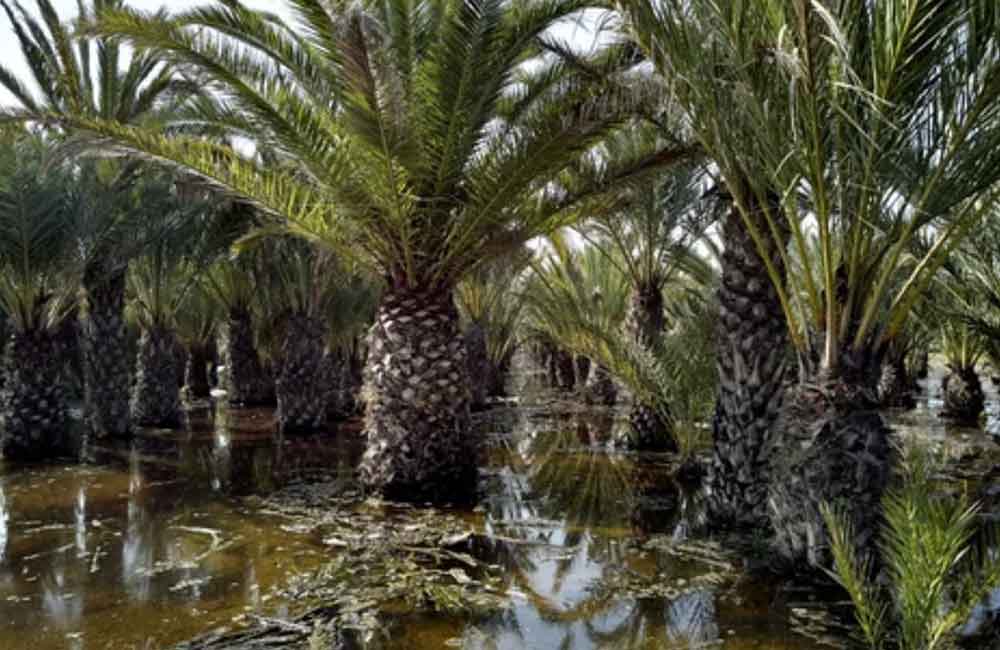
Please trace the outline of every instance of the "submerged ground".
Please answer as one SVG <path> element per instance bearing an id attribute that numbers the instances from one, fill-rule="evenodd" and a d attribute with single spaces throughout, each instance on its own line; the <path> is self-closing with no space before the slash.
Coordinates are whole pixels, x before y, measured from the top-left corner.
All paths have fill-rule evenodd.
<path id="1" fill-rule="evenodd" d="M 318 604 L 336 602 L 338 620 L 355 627 L 351 640 L 367 639 L 373 647 L 415 650 L 448 647 L 475 649 L 556 648 L 561 650 L 717 647 L 764 649 L 842 647 L 846 639 L 835 592 L 750 578 L 745 569 L 766 560 L 762 540 L 704 540 L 695 535 L 702 513 L 698 492 L 672 480 L 670 456 L 610 454 L 605 444 L 617 424 L 613 412 L 586 411 L 569 404 L 536 399 L 484 416 L 478 430 L 486 443 L 480 505 L 471 511 L 416 511 L 357 501 L 351 470 L 359 452 L 358 426 L 348 423 L 324 436 L 276 440 L 269 412 L 204 409 L 194 413 L 186 432 L 146 432 L 134 445 L 94 450 L 95 463 L 0 468 L 0 648 L 43 650 L 157 650 L 214 630 L 294 616 Z M 933 388 L 916 411 L 891 416 L 903 438 L 929 440 L 952 459 L 946 489 L 973 490 L 978 477 L 1000 460 L 1000 449 L 988 431 L 948 429 L 937 417 Z"/>

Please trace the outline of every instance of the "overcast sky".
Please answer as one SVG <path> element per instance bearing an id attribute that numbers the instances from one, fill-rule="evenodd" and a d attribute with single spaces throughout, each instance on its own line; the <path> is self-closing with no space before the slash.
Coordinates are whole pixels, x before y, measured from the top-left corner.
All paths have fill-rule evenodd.
<path id="1" fill-rule="evenodd" d="M 18 78 L 25 79 L 30 78 L 9 22 L 6 15 L 0 14 L 0 50 L 4 53 L 2 63 L 11 69 Z M 209 4 L 209 0 L 128 0 L 129 6 L 139 9 L 153 11 L 165 6 L 174 11 L 182 10 L 204 4 Z M 590 33 L 575 24 L 559 30 L 559 37 L 579 43 L 585 47 L 592 43 L 593 38 Z M 291 18 L 291 13 L 287 8 L 284 0 L 243 0 L 249 6 L 274 12 L 287 18 Z M 52 0 L 55 9 L 65 21 L 77 16 L 77 0 Z M 0 87 L 0 104 L 10 104 L 13 100 L 12 96 Z M 35 8 L 35 0 L 21 0 L 22 4 L 30 10 Z"/>

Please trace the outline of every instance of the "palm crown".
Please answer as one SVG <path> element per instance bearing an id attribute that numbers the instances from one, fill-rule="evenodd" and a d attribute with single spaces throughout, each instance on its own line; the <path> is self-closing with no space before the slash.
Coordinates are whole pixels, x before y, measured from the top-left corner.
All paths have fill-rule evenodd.
<path id="1" fill-rule="evenodd" d="M 626 180 L 673 159 L 673 145 L 655 140 L 632 158 L 612 162 L 588 155 L 604 138 L 626 124 L 634 106 L 649 96 L 625 91 L 624 84 L 598 83 L 622 68 L 628 48 L 605 51 L 583 66 L 540 54 L 562 48 L 546 34 L 551 25 L 582 10 L 579 0 L 504 3 L 499 0 L 362 3 L 291 2 L 295 23 L 249 9 L 237 0 L 222 0 L 214 5 L 170 16 L 117 9 L 103 12 L 100 31 L 187 69 L 212 96 L 193 100 L 175 123 L 179 131 L 166 137 L 101 118 L 73 117 L 69 121 L 131 149 L 190 169 L 281 219 L 277 226 L 331 246 L 342 254 L 372 263 L 395 287 L 450 287 L 468 270 L 568 220 L 579 203 L 597 194 L 616 178 Z M 254 153 L 205 140 L 206 135 L 253 142 Z M 578 182 L 552 183 L 571 174 Z"/>

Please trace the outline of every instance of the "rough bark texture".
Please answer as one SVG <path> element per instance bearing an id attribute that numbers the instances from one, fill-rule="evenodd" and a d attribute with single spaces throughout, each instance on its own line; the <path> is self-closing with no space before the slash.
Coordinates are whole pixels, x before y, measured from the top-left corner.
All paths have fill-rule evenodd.
<path id="1" fill-rule="evenodd" d="M 184 393 L 190 399 L 207 399 L 211 395 L 210 372 L 210 366 L 213 362 L 214 355 L 210 346 L 197 344 L 190 346 L 187 352 L 184 375 Z"/>
<path id="2" fill-rule="evenodd" d="M 296 312 L 289 317 L 282 346 L 282 366 L 276 382 L 278 429 L 284 433 L 306 433 L 321 430 L 326 423 L 328 391 L 326 359 L 324 350 L 325 344 L 326 327 L 319 318 Z"/>
<path id="3" fill-rule="evenodd" d="M 669 417 L 670 412 L 668 404 L 662 404 L 657 408 L 634 399 L 629 414 L 630 434 L 627 439 L 619 442 L 637 451 L 654 451 L 675 452 L 679 449 Z M 651 351 L 661 341 L 666 325 L 663 294 L 659 286 L 655 283 L 638 287 L 632 294 L 631 303 L 626 321 L 627 333 L 637 344 Z"/>
<path id="4" fill-rule="evenodd" d="M 231 404 L 250 406 L 269 405 L 274 403 L 274 382 L 264 368 L 255 346 L 251 314 L 248 309 L 242 306 L 235 306 L 230 309 L 229 314 L 226 344 L 227 386 L 228 399 Z"/>
<path id="5" fill-rule="evenodd" d="M 585 390 L 585 398 L 587 403 L 605 406 L 614 406 L 617 401 L 618 391 L 617 386 L 609 371 L 603 366 L 595 363 L 592 367 Z"/>
<path id="6" fill-rule="evenodd" d="M 914 382 L 908 374 L 904 357 L 888 359 L 882 366 L 878 392 L 881 406 L 888 408 L 901 408 L 910 409 L 916 407 L 916 400 L 914 394 Z"/>
<path id="7" fill-rule="evenodd" d="M 719 390 L 713 426 L 714 440 L 713 457 L 707 480 L 709 488 L 708 503 L 712 518 L 718 525 L 760 525 L 767 520 L 768 459 L 764 451 L 781 410 L 788 363 L 788 337 L 786 320 L 777 293 L 740 214 L 733 208 L 725 220 L 723 232 L 722 282 L 719 290 L 720 316 L 717 326 Z M 783 276 L 779 252 L 786 243 L 769 237 L 768 255 Z M 763 216 L 759 214 L 757 226 L 762 233 L 770 233 Z"/>
<path id="8" fill-rule="evenodd" d="M 852 390 L 848 387 L 834 386 L 822 391 L 798 387 L 789 393 L 786 406 L 769 450 L 771 479 L 768 499 L 776 560 L 786 568 L 797 569 L 806 567 L 821 568 L 830 567 L 828 536 L 819 506 L 825 503 L 841 509 L 850 519 L 855 536 L 854 547 L 859 553 L 873 551 L 881 522 L 881 501 L 890 477 L 895 457 L 890 439 L 890 431 L 876 410 L 867 407 L 862 389 Z"/>
<path id="9" fill-rule="evenodd" d="M 564 391 L 569 392 L 574 391 L 576 384 L 576 368 L 575 359 L 573 355 L 563 350 L 557 348 L 554 354 L 555 371 L 557 379 L 558 388 Z"/>
<path id="10" fill-rule="evenodd" d="M 940 416 L 947 418 L 965 426 L 977 426 L 984 409 L 985 397 L 979 376 L 974 368 L 959 368 L 951 367 L 949 372 L 942 380 L 942 391 L 944 402 L 944 408 Z"/>
<path id="11" fill-rule="evenodd" d="M 52 332 L 44 331 L 14 332 L 7 343 L 5 359 L 5 387 L 0 402 L 3 418 L 3 456 L 12 461 L 28 461 L 48 459 L 66 452 L 68 448 L 68 412 L 67 395 L 63 380 L 63 349 Z"/>
<path id="12" fill-rule="evenodd" d="M 175 334 L 166 327 L 158 326 L 143 331 L 140 339 L 136 365 L 136 373 L 130 406 L 132 420 L 139 426 L 166 428 L 176 428 L 181 425 L 182 415 L 179 386 L 181 371 L 176 352 L 177 344 Z"/>
<path id="13" fill-rule="evenodd" d="M 394 500 L 445 502 L 466 501 L 474 497 L 477 474 L 476 446 L 469 434 L 469 395 L 466 353 L 458 323 L 458 316 L 450 291 L 408 291 L 396 289 L 386 293 L 379 307 L 376 321 L 371 330 L 368 361 L 365 371 L 366 423 L 367 446 L 361 466 L 362 479 L 370 489 Z"/>
<path id="14" fill-rule="evenodd" d="M 85 418 L 90 431 L 96 438 L 113 437 L 125 437 L 131 434 L 131 425 L 129 403 L 131 364 L 124 313 L 127 267 L 108 272 L 102 268 L 89 269 L 83 280 L 87 295 L 87 308 L 81 329 L 85 391 Z"/>
<path id="15" fill-rule="evenodd" d="M 482 325 L 477 322 L 471 322 L 463 334 L 467 355 L 471 397 L 471 406 L 475 411 L 485 407 L 488 394 L 488 389 L 490 362 L 488 352 L 486 335 Z"/>

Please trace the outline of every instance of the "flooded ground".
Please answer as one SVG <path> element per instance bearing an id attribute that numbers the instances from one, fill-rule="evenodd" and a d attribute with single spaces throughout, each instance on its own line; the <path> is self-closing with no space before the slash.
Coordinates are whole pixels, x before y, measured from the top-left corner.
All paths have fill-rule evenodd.
<path id="1" fill-rule="evenodd" d="M 405 512 L 347 511 L 343 518 L 359 538 L 346 541 L 334 521 L 304 527 L 252 497 L 321 479 L 347 501 L 352 497 L 351 471 L 360 449 L 357 424 L 342 425 L 322 436 L 276 440 L 270 412 L 221 410 L 195 413 L 186 432 L 147 432 L 134 445 L 95 450 L 93 463 L 0 468 L 0 648 L 40 650 L 155 650 L 256 617 L 283 617 L 305 606 L 285 587 L 335 558 L 358 552 L 367 530 L 374 541 L 379 533 L 365 523 L 381 516 L 387 532 L 421 526 Z M 371 645 L 389 650 L 553 648 L 567 650 L 719 647 L 804 650 L 844 646 L 845 633 L 809 623 L 829 609 L 830 594 L 767 583 L 743 571 L 767 551 L 750 540 L 738 551 L 692 537 L 703 515 L 697 492 L 672 481 L 670 456 L 610 454 L 605 446 L 614 424 L 612 415 L 528 407 L 495 411 L 479 428 L 490 452 L 482 474 L 481 503 L 475 510 L 439 513 L 467 534 L 458 536 L 491 576 L 444 566 L 439 574 L 470 590 L 477 584 L 493 596 L 493 606 L 474 611 L 429 611 L 380 617 Z M 947 454 L 966 459 L 970 474 L 994 463 L 999 449 L 988 431 L 952 430 L 936 417 L 933 386 L 917 410 L 891 416 L 903 436 L 923 436 L 939 443 Z M 371 579 L 372 566 L 359 565 L 357 581 Z"/>

